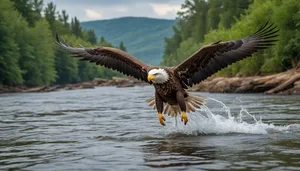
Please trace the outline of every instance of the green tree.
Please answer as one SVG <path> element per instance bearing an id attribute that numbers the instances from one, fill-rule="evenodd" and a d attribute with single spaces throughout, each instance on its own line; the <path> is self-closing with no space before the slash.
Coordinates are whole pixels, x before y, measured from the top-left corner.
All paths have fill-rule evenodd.
<path id="1" fill-rule="evenodd" d="M 35 85 L 48 85 L 53 82 L 54 82 L 56 78 L 55 63 L 55 57 L 54 55 L 52 34 L 50 30 L 48 29 L 49 25 L 46 20 L 45 21 L 44 19 L 37 22 L 35 27 L 31 29 L 29 34 L 31 35 L 35 35 L 36 36 L 32 36 L 31 42 L 33 43 L 33 55 L 37 60 L 38 65 L 41 76 L 41 83 L 37 82 L 36 81 Z"/>
<path id="2" fill-rule="evenodd" d="M 111 43 L 110 43 L 106 40 L 105 39 L 103 36 L 101 36 L 99 44 L 104 47 L 113 47 Z"/>
<path id="3" fill-rule="evenodd" d="M 218 28 L 219 20 L 220 22 L 221 5 L 221 1 L 219 0 L 210 0 L 209 2 L 208 0 L 209 9 L 208 7 L 207 18 L 207 29 L 205 29 L 209 31 L 211 29 L 216 29 Z"/>
<path id="4" fill-rule="evenodd" d="M 119 46 L 119 50 L 120 49 L 124 51 L 127 52 L 127 49 L 124 44 L 122 40 Z"/>
<path id="5" fill-rule="evenodd" d="M 271 0 L 267 1 L 257 0 L 251 0 L 247 1 L 241 0 L 214 0 L 202 1 L 203 4 L 200 4 L 201 0 L 187 0 L 183 6 L 183 12 L 179 13 L 179 19 L 177 29 L 171 38 L 165 38 L 166 44 L 163 59 L 163 64 L 170 65 L 176 64 L 183 60 L 188 53 L 183 53 L 190 50 L 189 46 L 197 45 L 208 44 L 221 40 L 225 41 L 238 39 L 251 34 L 267 21 L 273 21 L 280 29 L 278 41 L 275 45 L 263 51 L 257 52 L 250 58 L 246 59 L 234 64 L 218 73 L 220 75 L 226 75 L 230 76 L 239 75 L 253 75 L 265 73 L 271 73 L 278 72 L 289 69 L 296 66 L 299 61 L 300 33 L 299 29 L 300 23 L 300 3 L 296 0 Z M 205 23 L 199 24 L 205 20 L 197 19 L 204 10 L 204 4 L 207 4 L 207 15 Z M 207 26 L 204 34 L 200 26 Z"/>
<path id="6" fill-rule="evenodd" d="M 19 13 L 14 10 L 13 3 L 9 0 L 2 0 L 0 3 L 1 8 L 0 13 L 1 22 L 0 23 L 0 84 L 11 85 L 22 84 L 23 81 L 21 69 L 18 65 L 18 63 L 20 56 L 19 48 L 17 43 L 15 40 L 15 35 L 16 37 L 15 31 L 26 28 L 26 21 L 23 20 Z"/>
<path id="7" fill-rule="evenodd" d="M 87 33 L 87 41 L 94 45 L 97 43 L 97 37 L 94 30 L 88 30 Z"/>
<path id="8" fill-rule="evenodd" d="M 227 29 L 230 28 L 231 24 L 233 24 L 242 13 L 243 15 L 245 11 L 248 7 L 250 3 L 250 1 L 248 0 L 222 0 L 222 9 L 220 17 L 219 27 L 223 27 Z"/>
<path id="9" fill-rule="evenodd" d="M 208 7 L 208 3 L 203 0 L 199 0 L 201 1 L 197 1 L 196 7 L 195 22 L 194 20 L 195 26 L 195 31 L 191 32 L 193 33 L 193 38 L 198 42 L 200 42 L 204 40 L 204 36 L 207 32 L 207 23 Z"/>
<path id="10" fill-rule="evenodd" d="M 11 85 L 21 84 L 23 81 L 21 74 L 21 71 L 18 65 L 18 60 L 19 56 L 18 47 L 16 43 L 14 41 L 12 37 L 9 37 L 5 35 L 10 34 L 9 31 L 0 24 L 0 75 L 0 84 Z M 4 38 L 3 34 L 4 35 L 6 36 Z"/>
<path id="11" fill-rule="evenodd" d="M 14 3 L 14 7 L 19 11 L 29 24 L 31 26 L 33 26 L 37 20 L 39 20 L 41 17 L 41 12 L 43 5 L 43 0 L 12 0 Z"/>
<path id="12" fill-rule="evenodd" d="M 50 26 L 50 30 L 51 30 L 53 35 L 55 35 L 57 33 L 56 30 L 56 14 L 57 16 L 56 5 L 55 6 L 53 2 L 52 2 L 51 2 L 47 4 L 47 6 L 44 11 L 45 14 L 45 18 L 48 22 Z"/>
<path id="13" fill-rule="evenodd" d="M 43 18 L 42 20 L 37 21 L 34 27 L 25 29 L 23 29 L 23 34 L 15 40 L 18 42 L 21 55 L 21 57 L 19 61 L 19 65 L 22 71 L 22 76 L 26 85 L 30 86 L 49 85 L 50 83 L 55 81 L 56 74 L 54 66 L 54 59 L 53 48 L 52 35 L 47 22 Z"/>
<path id="14" fill-rule="evenodd" d="M 82 28 L 81 28 L 79 20 L 78 21 L 77 17 L 74 17 L 71 22 L 71 30 L 73 34 L 77 37 L 78 37 L 82 38 L 83 36 Z"/>
<path id="15" fill-rule="evenodd" d="M 2 0 L 0 3 L 1 8 L 0 13 L 0 84 L 13 86 L 23 84 L 27 86 L 35 86 L 48 85 L 52 83 L 62 84 L 73 83 L 90 80 L 97 77 L 109 78 L 116 75 L 120 76 L 120 74 L 96 65 L 91 65 L 86 62 L 78 62 L 78 59 L 72 57 L 68 54 L 60 50 L 58 46 L 54 46 L 53 39 L 53 35 L 58 34 L 64 37 L 71 45 L 78 46 L 78 44 L 89 47 L 93 45 L 112 47 L 112 44 L 104 39 L 104 36 L 99 43 L 94 30 L 82 30 L 79 20 L 75 17 L 70 25 L 68 22 L 69 15 L 64 10 L 60 13 L 56 12 L 56 7 L 54 3 L 48 3 L 44 10 L 44 15 L 41 15 L 43 4 L 43 0 Z M 125 51 L 126 49 L 123 43 L 121 47 Z"/>
<path id="16" fill-rule="evenodd" d="M 59 14 L 59 20 L 62 24 L 63 22 L 64 27 L 69 28 L 69 23 L 68 22 L 69 16 L 66 12 L 66 10 L 62 10 L 61 14 Z"/>
<path id="17" fill-rule="evenodd" d="M 222 0 L 222 14 L 220 16 L 220 20 L 219 27 L 223 27 L 227 29 L 230 28 L 230 27 L 234 20 L 234 18 L 236 15 L 237 4 L 237 0 Z"/>
<path id="18" fill-rule="evenodd" d="M 79 81 L 78 72 L 78 60 L 74 58 L 72 58 L 69 54 L 62 50 L 58 49 L 55 52 L 55 66 L 57 74 L 57 78 L 56 83 L 60 84 L 75 83 L 78 81 Z M 65 38 L 67 42 L 75 42 L 76 44 L 76 38 L 73 34 L 73 36 L 67 36 L 63 37 Z"/>

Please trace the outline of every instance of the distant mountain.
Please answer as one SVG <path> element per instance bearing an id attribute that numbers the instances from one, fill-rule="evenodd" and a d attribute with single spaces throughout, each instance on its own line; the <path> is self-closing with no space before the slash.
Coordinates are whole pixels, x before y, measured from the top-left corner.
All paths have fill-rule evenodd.
<path id="1" fill-rule="evenodd" d="M 173 33 L 172 28 L 176 21 L 174 20 L 158 19 L 139 17 L 125 17 L 123 18 L 112 19 L 106 20 L 102 20 L 83 22 L 81 24 L 83 28 L 96 30 L 95 31 L 99 39 L 102 36 L 111 43 L 115 46 L 119 46 L 120 42 L 123 41 L 129 53 L 137 57 L 143 61 L 149 64 L 159 64 L 162 58 L 164 47 L 164 37 L 171 37 Z"/>

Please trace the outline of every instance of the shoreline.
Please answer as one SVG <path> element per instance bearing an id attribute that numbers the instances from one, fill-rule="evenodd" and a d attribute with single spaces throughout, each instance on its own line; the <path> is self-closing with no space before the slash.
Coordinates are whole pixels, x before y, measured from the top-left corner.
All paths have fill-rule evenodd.
<path id="1" fill-rule="evenodd" d="M 220 93 L 258 93 L 271 94 L 294 95 L 300 95 L 300 70 L 293 69 L 287 71 L 275 74 L 263 76 L 238 77 L 213 77 L 206 80 L 197 85 L 193 86 L 190 90 L 203 92 Z"/>
<path id="2" fill-rule="evenodd" d="M 238 77 L 211 77 L 197 85 L 194 86 L 189 90 L 194 91 L 216 93 L 258 93 L 271 94 L 294 95 L 300 95 L 300 69 L 293 69 L 287 71 L 275 74 L 264 76 Z M 35 87 L 17 86 L 13 87 L 5 86 L 0 86 L 0 93 L 17 93 L 40 92 L 48 92 L 60 90 L 90 89 L 101 86 L 115 86 L 119 88 L 127 87 L 142 86 L 146 86 L 150 84 L 137 80 L 133 78 L 129 78 L 113 77 L 112 79 L 108 79 L 96 78 L 92 81 L 84 82 L 73 84 L 59 85 L 47 86 Z"/>

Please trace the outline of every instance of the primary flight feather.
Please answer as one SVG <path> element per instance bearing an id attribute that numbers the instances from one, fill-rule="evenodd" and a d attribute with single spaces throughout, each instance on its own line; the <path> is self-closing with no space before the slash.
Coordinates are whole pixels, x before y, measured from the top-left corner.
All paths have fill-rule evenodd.
<path id="1" fill-rule="evenodd" d="M 75 48 L 70 46 L 66 43 L 59 40 L 58 36 L 56 36 L 57 41 L 56 43 L 63 49 L 71 53 L 74 57 L 78 57 L 82 60 L 86 60 L 111 69 L 116 70 L 124 74 L 146 82 L 153 85 L 155 88 L 155 96 L 147 100 L 150 106 L 157 110 L 160 123 L 165 126 L 165 119 L 164 114 L 175 116 L 181 112 L 181 119 L 186 124 L 188 121 L 187 113 L 194 111 L 204 103 L 205 99 L 201 97 L 189 94 L 186 90 L 189 87 L 199 83 L 215 73 L 231 64 L 250 56 L 255 52 L 261 49 L 264 49 L 274 44 L 277 40 L 273 39 L 278 36 L 277 34 L 278 30 L 276 26 L 266 23 L 253 34 L 238 40 L 219 42 L 204 46 L 180 64 L 174 67 L 156 66 L 151 66 L 146 64 L 140 60 L 125 52 L 115 48 L 107 47 L 85 48 L 86 47 Z"/>

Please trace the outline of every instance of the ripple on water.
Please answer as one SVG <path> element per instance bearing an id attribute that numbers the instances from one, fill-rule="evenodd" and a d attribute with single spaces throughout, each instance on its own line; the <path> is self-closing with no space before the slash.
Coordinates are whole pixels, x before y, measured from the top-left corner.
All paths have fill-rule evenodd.
<path id="1" fill-rule="evenodd" d="M 202 95 L 206 97 L 212 97 L 202 109 L 189 115 L 189 123 L 185 126 L 177 119 L 166 117 L 167 126 L 162 127 L 157 120 L 157 113 L 149 107 L 144 101 L 153 95 L 153 87 L 140 87 L 121 89 L 113 87 L 101 87 L 91 90 L 81 90 L 40 93 L 16 94 L 0 95 L 0 170 L 14 169 L 19 170 L 126 170 L 150 170 L 154 169 L 175 170 L 269 170 L 292 169 L 300 169 L 300 146 L 299 141 L 300 133 L 299 96 L 266 96 L 258 94 L 224 94 L 192 93 Z M 241 101 L 235 98 L 240 97 Z"/>

